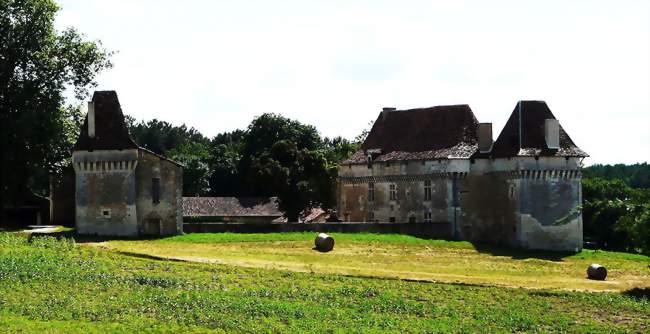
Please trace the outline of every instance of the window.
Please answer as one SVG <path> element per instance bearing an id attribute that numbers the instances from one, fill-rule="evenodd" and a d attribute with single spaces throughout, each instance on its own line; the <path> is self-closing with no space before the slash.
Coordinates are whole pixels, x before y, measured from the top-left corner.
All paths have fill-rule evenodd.
<path id="1" fill-rule="evenodd" d="M 396 184 L 390 184 L 389 187 L 389 195 L 390 200 L 397 200 Z"/>
<path id="2" fill-rule="evenodd" d="M 427 222 L 432 222 L 432 215 L 430 211 L 424 213 L 424 221 Z"/>
<path id="3" fill-rule="evenodd" d="M 396 218 L 394 217 L 390 217 L 389 220 L 389 222 L 393 222 L 392 223 L 396 222 Z"/>
<path id="4" fill-rule="evenodd" d="M 372 169 L 372 156 L 373 155 L 369 154 L 367 156 L 367 167 L 368 169 Z"/>
<path id="5" fill-rule="evenodd" d="M 414 216 L 410 216 L 409 219 L 409 223 L 415 223 L 416 221 L 416 217 Z"/>
<path id="6" fill-rule="evenodd" d="M 106 208 L 102 208 L 101 211 L 101 217 L 104 218 L 108 219 L 111 218 L 111 209 Z"/>
<path id="7" fill-rule="evenodd" d="M 390 161 L 386 161 L 385 164 L 386 167 L 390 167 Z"/>
<path id="8" fill-rule="evenodd" d="M 369 202 L 373 202 L 375 198 L 374 186 L 374 182 L 369 182 L 368 187 L 368 200 Z"/>
<path id="9" fill-rule="evenodd" d="M 368 215 L 368 221 L 370 222 L 374 222 L 375 218 L 374 213 L 373 211 L 370 211 Z"/>
<path id="10" fill-rule="evenodd" d="M 160 203 L 160 178 L 152 178 L 152 200 L 154 204 L 156 204 Z"/>
<path id="11" fill-rule="evenodd" d="M 426 201 L 430 201 L 431 199 L 431 181 L 429 180 L 425 180 L 424 183 L 424 200 Z"/>

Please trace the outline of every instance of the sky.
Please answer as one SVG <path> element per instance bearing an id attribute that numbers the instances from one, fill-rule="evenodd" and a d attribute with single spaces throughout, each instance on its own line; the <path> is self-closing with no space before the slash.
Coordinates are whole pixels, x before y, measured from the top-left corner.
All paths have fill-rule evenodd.
<path id="1" fill-rule="evenodd" d="M 379 1 L 307 1 L 264 1 L 62 0 L 56 23 L 58 28 L 75 27 L 89 39 L 102 41 L 103 47 L 117 52 L 112 59 L 114 67 L 97 76 L 98 90 L 116 90 L 124 112 L 140 120 L 158 119 L 193 127 L 210 137 L 222 132 L 245 128 L 257 116 L 270 111 L 315 126 L 323 136 L 353 138 L 376 119 L 382 107 L 405 109 L 452 104 L 469 104 L 480 122 L 492 122 L 495 139 L 519 100 L 544 100 L 576 144 L 590 154 L 585 164 L 650 162 L 650 1 Z"/>

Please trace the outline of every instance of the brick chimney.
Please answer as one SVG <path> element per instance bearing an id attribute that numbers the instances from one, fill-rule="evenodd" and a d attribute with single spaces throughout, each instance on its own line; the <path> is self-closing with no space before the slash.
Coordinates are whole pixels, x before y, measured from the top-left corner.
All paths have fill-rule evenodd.
<path id="1" fill-rule="evenodd" d="M 552 149 L 560 149 L 559 142 L 559 121 L 556 119 L 546 119 L 544 125 L 545 140 L 546 142 L 547 148 Z"/>
<path id="2" fill-rule="evenodd" d="M 394 107 L 384 107 L 382 110 L 382 120 L 386 120 L 388 113 L 396 111 L 396 108 Z"/>
<path id="3" fill-rule="evenodd" d="M 477 132 L 479 152 L 483 153 L 487 153 L 491 151 L 493 143 L 492 130 L 492 123 L 479 123 L 477 128 Z"/>

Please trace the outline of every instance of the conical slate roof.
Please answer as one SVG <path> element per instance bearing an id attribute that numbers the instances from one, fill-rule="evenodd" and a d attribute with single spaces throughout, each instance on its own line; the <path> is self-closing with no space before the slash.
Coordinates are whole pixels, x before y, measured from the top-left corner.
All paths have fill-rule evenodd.
<path id="1" fill-rule="evenodd" d="M 136 149 L 139 147 L 131 137 L 127 128 L 117 95 L 115 91 L 95 91 L 92 98 L 95 114 L 95 137 L 91 138 L 88 134 L 88 119 L 87 115 L 81 130 L 79 137 L 74 147 L 74 150 L 105 150 Z"/>
<path id="2" fill-rule="evenodd" d="M 494 157 L 535 156 L 587 157 L 586 153 L 576 146 L 564 129 L 560 124 L 559 131 L 559 149 L 551 149 L 547 147 L 545 139 L 544 126 L 546 119 L 555 119 L 555 117 L 547 105 L 544 101 L 519 101 L 503 129 L 494 144 L 491 152 L 480 155 L 490 155 Z"/>

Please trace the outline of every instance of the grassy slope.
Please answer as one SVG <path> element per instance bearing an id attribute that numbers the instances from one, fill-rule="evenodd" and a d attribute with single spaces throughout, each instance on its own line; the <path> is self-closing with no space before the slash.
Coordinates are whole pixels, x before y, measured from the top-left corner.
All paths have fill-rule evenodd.
<path id="1" fill-rule="evenodd" d="M 485 333 L 514 332 L 563 332 L 576 333 L 599 332 L 625 333 L 646 331 L 650 322 L 650 304 L 646 298 L 638 299 L 619 293 L 554 292 L 549 291 L 410 282 L 397 280 L 360 278 L 192 263 L 161 261 L 131 257 L 46 238 L 35 238 L 30 245 L 25 238 L 0 233 L 0 332 L 93 333 L 152 332 L 279 332 L 481 332 Z"/>
<path id="2" fill-rule="evenodd" d="M 333 234 L 337 243 L 334 251 L 326 254 L 312 250 L 314 233 L 250 234 L 225 234 L 191 234 L 156 240 L 140 241 L 113 241 L 101 243 L 102 247 L 127 252 L 200 262 L 221 263 L 248 267 L 271 268 L 304 272 L 328 273 L 361 276 L 385 277 L 531 288 L 548 288 L 574 290 L 623 291 L 638 287 L 650 287 L 649 258 L 641 255 L 587 250 L 575 255 L 566 254 L 496 250 L 478 250 L 470 243 L 423 239 L 402 235 L 355 234 Z M 587 281 L 585 271 L 588 265 L 596 261 L 609 269 L 608 281 Z"/>

